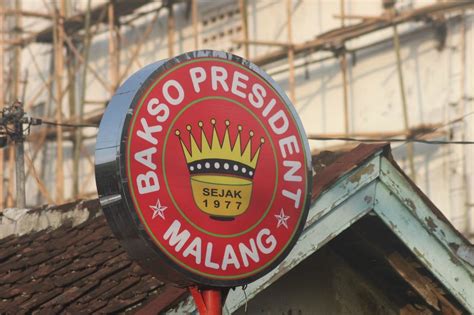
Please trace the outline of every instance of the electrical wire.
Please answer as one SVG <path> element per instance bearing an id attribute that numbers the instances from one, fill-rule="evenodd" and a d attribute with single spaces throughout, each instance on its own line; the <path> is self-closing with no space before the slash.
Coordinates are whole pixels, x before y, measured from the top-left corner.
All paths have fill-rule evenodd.
<path id="1" fill-rule="evenodd" d="M 334 137 L 312 136 L 311 135 L 307 137 L 309 140 L 326 141 L 343 141 L 358 142 L 375 143 L 379 142 L 408 143 L 412 142 L 433 145 L 443 145 L 447 144 L 466 145 L 474 145 L 474 141 L 464 141 L 442 140 L 427 140 L 416 138 L 366 138 L 344 137 Z M 47 125 L 68 127 L 75 128 L 98 128 L 98 126 L 94 124 L 81 124 L 59 123 L 51 121 L 42 120 L 41 123 Z M 428 131 L 418 134 L 422 136 L 436 131 L 441 128 L 457 123 L 461 121 L 465 118 L 469 116 L 474 114 L 474 111 L 473 111 L 455 119 L 448 122 L 438 127 L 430 129 Z M 8 133 L 8 127 L 5 126 Z"/>
<path id="2" fill-rule="evenodd" d="M 61 123 L 55 122 L 42 120 L 42 124 L 50 125 L 55 126 L 59 126 L 77 128 L 85 128 L 89 127 L 98 128 L 98 126 L 94 124 L 79 124 Z"/>
<path id="3" fill-rule="evenodd" d="M 432 140 L 427 140 L 412 138 L 382 138 L 378 139 L 370 138 L 362 138 L 340 137 L 323 137 L 311 136 L 307 138 L 310 140 L 327 141 L 339 140 L 341 141 L 364 142 L 413 142 L 427 144 L 454 144 L 473 145 L 474 141 L 454 141 Z"/>
<path id="4" fill-rule="evenodd" d="M 427 140 L 416 138 L 365 138 L 343 137 L 328 137 L 308 136 L 308 140 L 329 141 L 338 140 L 342 141 L 361 142 L 366 142 L 370 143 L 379 142 L 399 142 L 407 143 L 411 142 L 435 145 L 455 144 L 460 145 L 473 145 L 474 141 L 470 141 L 434 140 Z M 461 122 L 465 118 L 474 114 L 474 110 L 462 116 L 456 118 L 440 126 L 434 128 L 430 128 L 428 131 L 418 134 L 418 136 L 421 136 L 432 133 L 436 131 L 441 128 Z"/>

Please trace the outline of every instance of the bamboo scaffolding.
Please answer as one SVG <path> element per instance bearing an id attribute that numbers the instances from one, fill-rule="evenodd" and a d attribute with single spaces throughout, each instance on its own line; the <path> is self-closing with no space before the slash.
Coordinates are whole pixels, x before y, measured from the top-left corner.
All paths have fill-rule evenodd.
<path id="1" fill-rule="evenodd" d="M 153 24 L 156 23 L 161 7 L 157 10 L 155 9 L 156 14 L 148 24 L 140 39 L 137 43 L 131 57 L 129 58 L 129 62 L 124 68 L 119 81 L 123 80 L 130 70 L 133 64 L 137 58 L 139 54 L 143 44 L 147 39 L 151 32 Z M 99 122 L 103 112 L 101 109 L 91 114 L 84 118 L 84 122 L 91 123 L 95 123 Z M 357 51 L 375 46 L 384 44 L 389 41 L 392 41 L 392 39 L 385 39 L 366 45 L 353 49 L 349 50 L 349 52 L 353 53 Z M 431 29 L 429 26 L 426 26 L 409 32 L 405 34 L 399 36 L 402 37 L 416 36 L 417 34 L 425 32 Z M 318 62 L 334 58 L 334 56 L 330 56 L 316 60 L 311 63 Z M 67 122 L 72 123 L 77 122 L 73 117 Z M 48 139 L 54 139 L 53 134 L 49 133 Z M 330 43 L 333 39 L 327 39 L 326 43 Z M 300 67 L 305 65 L 298 65 L 294 68 Z M 249 41 L 250 45 L 253 41 Z"/>
<path id="2" fill-rule="evenodd" d="M 198 7 L 197 0 L 192 0 L 191 4 L 192 8 L 192 16 L 193 34 L 194 44 L 194 48 L 196 51 L 199 47 L 198 38 L 199 38 L 198 31 Z"/>
<path id="3" fill-rule="evenodd" d="M 110 92 L 111 90 L 111 95 L 114 93 L 118 86 L 119 82 L 119 78 L 120 68 L 119 70 L 120 62 L 120 47 L 119 49 L 120 41 L 120 32 L 116 15 L 114 2 L 110 2 L 108 7 L 109 39 L 109 55 L 110 57 L 109 72 L 111 83 L 112 81 Z"/>
<path id="4" fill-rule="evenodd" d="M 68 97 L 69 109 L 69 117 L 73 117 L 76 115 L 77 107 L 76 96 L 77 98 L 76 83 L 76 79 L 75 68 L 77 61 L 74 55 L 69 48 L 67 50 L 67 60 L 66 65 L 68 86 L 69 86 L 67 93 Z M 76 195 L 75 186 L 78 179 L 78 171 L 75 167 L 75 160 L 73 160 L 72 184 L 73 188 L 73 195 Z M 77 145 L 73 142 L 73 148 Z"/>
<path id="5" fill-rule="evenodd" d="M 343 14 L 342 11 L 340 15 L 333 15 L 333 17 L 339 19 L 344 20 L 348 19 L 367 20 L 372 20 L 385 21 L 390 20 L 386 18 L 388 17 L 380 16 L 375 16 L 357 15 L 349 15 Z"/>
<path id="6" fill-rule="evenodd" d="M 51 197 L 48 190 L 43 182 L 38 175 L 34 166 L 33 162 L 30 157 L 26 154 L 25 155 L 25 160 L 28 167 L 32 174 L 38 188 L 43 197 L 46 199 L 49 204 L 53 204 L 55 203 L 53 199 Z"/>
<path id="7" fill-rule="evenodd" d="M 139 57 L 138 59 L 138 55 L 137 58 L 133 59 L 132 65 L 133 63 L 137 69 L 141 69 L 143 66 L 142 62 L 140 62 Z M 123 59 L 128 60 L 130 59 L 130 55 L 127 51 L 123 51 L 124 55 L 125 53 L 125 58 Z"/>
<path id="8" fill-rule="evenodd" d="M 353 25 L 335 29 L 319 35 L 315 39 L 302 43 L 293 45 L 295 54 L 299 54 L 309 52 L 314 52 L 322 50 L 326 50 L 332 47 L 339 47 L 342 43 L 361 36 L 370 34 L 377 31 L 388 28 L 395 24 L 400 24 L 406 22 L 419 20 L 431 14 L 445 14 L 455 10 L 460 10 L 474 7 L 474 2 L 470 1 L 457 1 L 453 2 L 439 3 L 428 5 L 402 13 L 394 17 L 389 19 L 365 21 Z M 254 63 L 261 66 L 283 60 L 287 57 L 287 49 L 280 49 L 252 59 Z"/>
<path id="9" fill-rule="evenodd" d="M 294 105 L 296 103 L 295 84 L 295 74 L 294 59 L 295 55 L 293 43 L 292 20 L 292 0 L 287 0 L 287 38 L 290 45 L 288 48 L 288 53 L 289 75 L 289 89 L 290 99 Z"/>
<path id="10" fill-rule="evenodd" d="M 119 17 L 134 14 L 135 10 L 150 2 L 149 0 L 128 1 L 124 0 L 116 0 L 94 8 L 70 17 L 65 16 L 64 12 L 56 12 L 56 16 L 50 15 L 53 25 L 43 30 L 18 39 L 7 39 L 9 44 L 26 45 L 32 42 L 53 42 L 56 55 L 57 44 L 61 38 L 59 32 L 62 27 L 62 40 L 77 61 L 74 73 L 80 68 L 84 70 L 82 77 L 84 81 L 82 88 L 86 88 L 85 74 L 88 70 L 111 94 L 128 73 L 134 64 L 139 64 L 138 59 L 142 48 L 156 24 L 162 6 L 145 13 L 141 12 L 133 16 L 139 17 L 152 12 L 156 12 L 132 50 L 128 63 L 123 69 L 119 69 L 120 59 L 120 33 L 118 26 Z M 278 50 L 254 59 L 255 64 L 263 65 L 286 59 L 288 64 L 290 97 L 295 103 L 295 70 L 298 66 L 295 61 L 299 54 L 323 50 L 332 50 L 349 40 L 404 22 L 417 20 L 428 15 L 474 7 L 474 3 L 462 2 L 449 2 L 426 6 L 405 12 L 395 17 L 358 17 L 345 14 L 341 5 L 341 27 L 320 35 L 311 41 L 298 44 L 293 43 L 291 18 L 292 14 L 291 1 L 287 0 L 287 15 L 288 43 L 260 40 L 248 40 L 247 0 L 238 0 L 242 17 L 242 38 L 232 42 L 244 44 L 244 56 L 248 58 L 250 45 L 259 45 L 278 46 Z M 86 55 L 86 38 L 92 34 L 91 30 L 95 26 L 95 33 L 99 33 L 99 25 L 105 16 L 107 20 L 101 29 L 108 29 L 110 61 L 110 81 L 106 82 L 91 65 Z M 79 163 L 80 157 L 85 157 L 93 167 L 93 162 L 82 146 L 82 131 L 64 128 L 45 128 L 30 138 L 39 144 L 30 159 L 33 164 L 42 145 L 48 140 L 58 140 L 58 146 L 65 141 L 74 141 L 74 163 Z M 103 110 L 83 115 L 77 111 L 69 113 L 69 117 L 64 117 L 60 111 L 64 96 L 68 94 L 72 86 L 70 81 L 59 91 L 56 68 L 55 73 L 47 79 L 43 78 L 43 84 L 33 99 L 36 100 L 45 90 L 49 90 L 54 82 L 56 90 L 54 101 L 57 109 L 56 113 L 63 122 L 78 123 L 99 121 Z M 344 120 L 345 131 L 344 135 L 366 137 L 363 133 L 349 133 L 348 105 L 347 58 L 344 51 L 340 58 L 340 65 L 343 77 L 345 115 Z M 168 10 L 168 55 L 174 55 L 175 19 L 172 0 L 165 6 Z M 198 13 L 197 0 L 191 0 L 194 46 L 198 48 Z M 91 174 L 80 184 L 78 180 L 79 172 L 78 166 L 74 166 L 73 171 L 78 168 L 73 180 L 78 185 L 74 189 L 74 196 L 84 195 L 83 187 L 92 180 Z M 78 109 L 84 110 L 85 104 L 103 104 L 107 101 L 85 100 L 85 91 L 80 96 L 84 97 L 78 105 Z M 362 18 L 362 22 L 354 25 L 346 26 L 343 21 L 347 19 Z M 41 183 L 41 176 L 29 167 L 29 172 L 37 183 Z M 80 39 L 85 43 L 81 54 L 74 41 Z M 403 135 L 408 136 L 413 129 L 405 128 Z M 90 20 L 89 26 L 85 27 L 88 15 Z M 29 106 L 34 104 L 30 97 Z M 81 140 L 77 139 L 76 135 L 81 135 Z M 78 152 L 83 154 L 76 155 L 76 145 Z M 326 134 L 326 136 L 335 136 L 335 134 Z M 61 27 L 56 26 L 62 22 Z"/>
<path id="11" fill-rule="evenodd" d="M 53 42 L 54 28 L 54 20 L 53 25 L 18 40 L 11 44 L 24 46 L 34 42 L 51 43 Z M 126 0 L 114 0 L 115 12 L 121 16 L 132 14 L 136 10 L 145 5 L 151 2 L 151 0 L 136 0 L 132 1 Z M 63 23 L 63 27 L 66 33 L 70 35 L 82 30 L 85 22 L 86 12 L 77 14 L 64 19 Z M 103 11 L 107 12 L 108 2 L 107 2 L 90 10 L 91 26 L 101 23 L 101 17 Z"/>
<path id="12" fill-rule="evenodd" d="M 85 62 L 83 58 L 73 43 L 70 37 L 62 33 L 62 38 L 70 49 L 81 64 L 85 65 L 88 69 L 105 89 L 111 93 L 113 93 L 114 89 L 113 86 L 106 82 L 102 77 L 90 64 Z"/>
<path id="13" fill-rule="evenodd" d="M 25 106 L 25 109 L 28 110 L 33 106 L 40 96 L 41 96 L 45 89 L 48 89 L 48 94 L 51 87 L 54 80 L 54 73 L 49 74 L 47 80 L 43 75 L 39 67 L 38 63 L 34 54 L 29 47 L 27 49 L 30 53 L 30 57 L 35 69 L 43 84 L 35 93 L 34 96 L 29 98 Z M 71 86 L 71 82 L 70 84 L 69 80 L 63 90 L 63 96 L 67 94 L 67 92 Z M 78 70 L 79 66 L 75 60 L 75 65 L 73 68 L 71 75 L 76 74 L 77 70 Z M 47 96 L 51 96 L 54 102 L 58 104 L 59 100 L 56 96 L 52 95 Z M 72 56 L 67 56 L 71 58 L 75 58 Z"/>
<path id="14" fill-rule="evenodd" d="M 33 165 L 35 165 L 35 162 L 38 156 L 40 157 L 38 172 L 38 177 L 43 179 L 47 175 L 47 171 L 52 170 L 51 164 L 49 159 L 48 152 L 50 152 L 50 143 L 46 141 L 46 134 L 49 129 L 55 129 L 51 126 L 47 126 L 46 128 L 43 128 L 39 131 L 40 141 L 33 143 L 37 146 L 33 146 L 34 150 L 32 161 Z M 50 117 L 54 117 L 55 113 L 54 111 L 57 103 L 54 92 L 54 87 L 53 82 L 47 87 L 47 96 L 43 110 L 40 114 Z M 54 47 L 51 47 L 52 50 L 49 57 L 48 74 L 49 77 L 54 80 Z M 44 202 L 44 199 L 39 191 L 38 191 L 36 195 L 36 199 L 37 203 Z M 54 190 L 54 186 L 50 189 Z M 30 147 L 31 149 L 31 142 Z"/>
<path id="15" fill-rule="evenodd" d="M 93 180 L 95 176 L 94 172 L 90 172 L 85 180 L 84 180 L 80 190 L 79 195 L 80 196 L 84 195 L 84 187 L 88 187 L 89 183 Z M 87 161 L 88 161 L 91 166 L 94 166 L 94 162 L 93 160 L 88 153 L 89 152 L 84 152 L 84 148 L 81 148 L 81 153 L 85 156 Z M 95 192 L 94 194 L 96 194 Z"/>
<path id="16" fill-rule="evenodd" d="M 35 17 L 50 20 L 52 19 L 51 15 L 42 13 L 24 10 L 10 9 L 0 9 L 0 14 L 5 15 L 23 16 L 28 17 Z M 4 5 L 1 6 L 4 7 Z"/>
<path id="17" fill-rule="evenodd" d="M 408 113 L 408 107 L 406 98 L 404 78 L 402 66 L 402 62 L 400 50 L 400 41 L 398 32 L 397 25 L 393 25 L 393 31 L 394 35 L 393 37 L 394 49 L 396 57 L 396 61 L 398 78 L 400 91 L 402 109 L 403 111 L 403 121 L 405 130 L 408 131 L 410 130 L 409 118 Z M 416 183 L 416 172 L 414 160 L 414 143 L 407 143 L 407 154 L 409 163 L 410 175 L 411 179 Z"/>
<path id="18" fill-rule="evenodd" d="M 85 65 L 88 64 L 89 58 L 89 52 L 92 35 L 90 31 L 91 27 L 90 18 L 91 18 L 90 14 L 91 0 L 88 0 L 87 5 L 87 13 L 85 17 L 84 25 L 85 33 L 83 57 L 84 64 L 83 67 L 81 87 L 80 96 L 80 102 L 78 110 L 78 118 L 77 120 L 80 125 L 83 121 L 84 109 L 86 102 L 86 95 L 87 73 L 88 67 Z M 80 165 L 81 151 L 83 147 L 83 134 L 81 128 L 76 128 L 74 136 L 73 159 L 73 195 L 77 197 L 80 193 L 80 186 L 79 179 Z M 116 70 L 119 71 L 118 64 Z M 118 77 L 116 77 L 117 82 L 118 82 Z M 117 71 L 117 76 L 119 74 Z"/>
<path id="19" fill-rule="evenodd" d="M 156 12 L 154 17 L 153 17 L 145 30 L 142 35 L 142 36 L 136 45 L 132 55 L 131 56 L 128 63 L 125 67 L 123 72 L 121 74 L 119 79 L 120 83 L 128 74 L 132 66 L 135 59 L 137 58 L 144 43 L 148 38 L 151 33 L 152 29 L 158 18 L 162 7 L 160 7 Z"/>
<path id="20" fill-rule="evenodd" d="M 47 139 L 47 136 L 48 130 L 53 130 L 53 128 L 52 128 L 46 127 L 48 128 L 44 128 L 41 132 L 37 133 L 34 140 L 37 140 L 32 142 L 30 138 L 30 149 L 32 145 L 34 142 L 35 146 L 34 151 L 31 158 L 33 164 L 36 160 L 42 148 L 43 149 L 44 149 L 43 145 L 44 146 Z M 26 173 L 25 177 L 28 178 L 30 174 L 30 169 L 28 169 Z"/>
<path id="21" fill-rule="evenodd" d="M 55 129 L 52 127 L 48 126 L 45 128 L 41 128 L 39 133 L 41 140 L 33 143 L 37 146 L 33 146 L 34 150 L 32 161 L 33 165 L 35 165 L 35 161 L 39 155 L 40 159 L 41 158 L 39 162 L 38 177 L 43 179 L 47 173 L 48 169 L 48 165 L 51 165 L 49 159 L 48 154 L 50 146 L 50 142 L 46 142 L 46 134 L 48 129 Z M 56 103 L 54 92 L 54 87 L 52 82 L 47 88 L 47 96 L 44 108 L 41 114 L 51 117 L 55 116 L 54 110 Z M 52 47 L 53 50 L 50 55 L 48 74 L 50 78 L 54 79 L 54 47 Z M 37 203 L 44 202 L 44 199 L 39 191 L 38 191 L 36 195 L 36 199 Z M 30 150 L 31 148 L 31 141 L 30 143 Z M 40 156 L 39 153 L 43 153 Z M 49 169 L 53 169 L 50 166 Z M 28 168 L 28 173 L 30 170 Z"/>
<path id="22" fill-rule="evenodd" d="M 468 151 L 465 145 L 461 148 L 462 154 L 462 168 L 464 191 L 464 224 L 463 231 L 465 235 L 469 235 L 471 232 L 471 219 L 472 221 L 471 212 L 471 195 L 470 184 L 468 174 Z M 466 107 L 466 50 L 466 33 L 467 35 L 465 13 L 463 10 L 461 24 L 461 43 L 460 47 L 461 53 L 461 65 L 460 88 L 460 107 L 461 115 L 463 116 L 467 114 Z M 464 117 L 461 122 L 462 123 L 461 138 L 462 142 L 466 140 L 467 123 Z"/>
<path id="23" fill-rule="evenodd" d="M 108 100 L 104 100 L 106 99 L 102 100 L 86 100 L 85 99 L 84 104 L 91 105 L 96 105 L 103 106 L 107 104 Z"/>
<path id="24" fill-rule="evenodd" d="M 346 51 L 345 47 L 343 47 L 340 58 L 340 65 L 342 76 L 343 97 L 344 113 L 344 129 L 346 134 L 350 133 L 349 132 L 349 108 L 348 93 L 347 70 L 347 58 Z M 340 0 L 341 28 L 345 27 L 345 0 Z"/>
<path id="25" fill-rule="evenodd" d="M 46 88 L 48 90 L 49 96 L 52 97 L 55 103 L 58 103 L 58 99 L 49 92 L 51 85 L 54 80 L 54 73 L 50 73 L 47 80 L 45 81 L 42 75 L 37 62 L 35 56 L 32 52 L 30 55 L 32 59 L 34 65 L 43 82 L 42 87 L 38 90 L 36 92 L 33 97 L 29 98 L 26 104 L 25 108 L 28 109 L 33 105 L 42 94 Z M 84 43 L 86 43 L 89 36 L 89 39 L 97 35 L 99 28 L 95 27 L 97 28 L 93 31 L 87 31 L 84 39 Z M 83 59 L 87 58 L 81 58 L 82 62 L 76 63 L 74 70 L 75 75 L 83 64 L 89 64 Z M 106 15 L 106 11 L 102 9 L 102 13 L 99 17 L 99 21 L 102 21 Z M 81 56 L 81 55 L 77 50 L 73 44 L 74 50 L 74 57 Z M 63 90 L 63 95 L 65 95 L 70 85 L 68 84 Z M 105 89 L 109 89 L 108 85 L 104 83 L 103 85 Z M 96 77 L 101 77 L 96 73 L 95 73 Z M 87 13 L 86 18 L 85 24 L 87 21 Z M 87 30 L 87 26 L 85 29 Z M 71 49 L 71 47 L 68 48 Z"/>
<path id="26" fill-rule="evenodd" d="M 54 78 L 54 74 L 52 71 L 49 75 L 46 81 L 40 69 L 37 61 L 35 55 L 31 51 L 30 47 L 26 48 L 30 53 L 31 60 L 38 75 L 43 83 L 40 89 L 35 93 L 33 97 L 29 98 L 25 106 L 25 110 L 29 111 L 38 98 L 41 96 L 46 88 L 48 95 L 48 99 L 57 104 L 58 100 L 55 96 L 52 91 L 52 85 Z M 47 130 L 50 128 L 43 128 L 35 135 L 37 141 L 30 141 L 30 150 L 33 143 L 35 146 L 34 151 L 30 161 L 34 164 L 38 155 L 43 147 L 46 140 Z M 30 175 L 32 169 L 28 168 L 26 172 L 25 178 L 28 179 Z M 41 178 L 41 173 L 38 178 Z"/>
<path id="27" fill-rule="evenodd" d="M 54 77 L 50 76 L 46 79 L 43 75 L 43 74 L 37 61 L 35 55 L 32 51 L 31 47 L 29 46 L 28 45 L 27 50 L 28 52 L 34 68 L 42 83 L 41 87 L 38 91 L 33 98 L 33 100 L 29 99 L 27 105 L 25 105 L 25 109 L 27 112 L 36 101 L 39 96 L 41 95 L 45 88 L 49 88 L 53 78 Z"/>
<path id="28" fill-rule="evenodd" d="M 346 134 L 349 134 L 350 130 L 349 113 L 349 107 L 348 90 L 347 69 L 347 58 L 345 50 L 344 50 L 340 58 L 340 65 L 342 77 L 343 100 L 344 112 L 344 130 Z"/>
<path id="29" fill-rule="evenodd" d="M 64 71 L 64 60 L 63 49 L 65 34 L 64 35 L 63 19 L 60 17 L 65 15 L 65 0 L 61 0 L 60 2 L 59 15 L 56 10 L 54 16 L 55 26 L 54 44 L 55 60 L 55 82 L 57 97 L 58 101 L 56 105 L 56 120 L 58 124 L 56 127 L 57 138 L 56 149 L 57 154 L 56 167 L 56 201 L 58 205 L 64 202 L 64 180 L 63 157 L 63 129 L 61 125 L 63 117 L 62 112 L 63 86 L 62 79 Z"/>
<path id="30" fill-rule="evenodd" d="M 54 72 L 50 73 L 46 82 L 42 74 L 35 56 L 28 47 L 30 54 L 31 59 L 34 66 L 43 83 L 40 89 L 35 93 L 33 97 L 29 98 L 28 103 L 26 103 L 25 108 L 28 111 L 36 101 L 42 94 L 42 93 L 47 88 L 48 98 L 56 104 L 58 104 L 58 100 L 52 92 L 52 83 L 54 79 Z M 33 143 L 35 146 L 33 154 L 31 159 L 33 164 L 34 164 L 39 153 L 43 147 L 45 142 L 48 131 L 52 128 L 47 127 L 40 130 L 35 136 L 35 141 L 30 141 L 30 149 Z M 26 178 L 28 178 L 30 174 L 31 169 L 28 169 L 26 173 Z M 63 95 L 67 92 L 67 88 L 63 90 Z"/>
<path id="31" fill-rule="evenodd" d="M 348 134 L 344 133 L 309 133 L 308 136 L 309 139 L 321 138 L 341 138 L 345 137 L 358 138 L 381 139 L 381 138 L 389 140 L 389 139 L 394 137 L 401 136 L 409 138 L 415 136 L 423 138 L 429 138 L 429 139 L 438 137 L 442 135 L 446 135 L 449 133 L 447 131 L 437 130 L 446 125 L 443 123 L 437 123 L 433 124 L 425 125 L 424 124 L 412 127 L 408 130 L 383 131 L 371 132 L 353 132 Z"/>
<path id="32" fill-rule="evenodd" d="M 129 64 L 125 67 L 130 69 L 134 61 L 138 56 L 143 43 L 146 41 L 146 36 L 150 35 L 147 31 L 151 30 L 152 25 L 158 16 L 155 15 L 152 22 L 148 24 L 147 28 L 143 34 L 142 37 L 136 45 L 133 56 L 129 58 Z M 367 49 L 393 42 L 392 37 L 387 39 L 384 39 L 348 50 L 349 53 L 355 53 L 361 50 Z M 83 122 L 91 124 L 98 123 L 103 113 L 103 109 L 97 109 L 97 110 L 89 112 L 84 118 Z M 417 36 L 421 33 L 424 33 L 428 31 L 432 31 L 432 27 L 428 26 L 424 26 L 400 35 L 400 39 L 407 40 L 412 37 Z M 311 61 L 309 64 L 317 63 L 320 62 L 335 58 L 335 54 Z M 54 131 L 48 130 L 48 139 L 51 140 L 55 139 Z M 65 122 L 70 123 L 77 123 L 77 117 L 71 117 Z M 37 141 L 38 136 L 34 132 L 30 137 L 31 141 Z M 294 69 L 307 66 L 309 63 L 304 63 L 296 65 Z M 272 75 L 287 71 L 287 69 L 283 69 L 275 72 L 268 72 Z M 128 72 L 126 68 L 122 74 L 123 78 Z M 458 19 L 458 15 L 451 18 L 454 21 Z M 104 103 L 108 101 L 104 99 Z"/>
<path id="33" fill-rule="evenodd" d="M 243 44 L 247 46 L 250 45 L 256 45 L 271 46 L 284 47 L 288 49 L 288 48 L 292 46 L 292 44 L 285 42 L 266 40 L 256 40 L 236 39 L 232 39 L 233 44 L 234 43 Z"/>
<path id="34" fill-rule="evenodd" d="M 249 57 L 249 46 L 248 39 L 249 41 L 248 21 L 247 0 L 239 0 L 239 7 L 241 15 L 241 19 L 242 31 L 243 37 L 242 42 L 244 46 L 244 57 L 248 59 Z"/>
<path id="35" fill-rule="evenodd" d="M 171 58 L 174 56 L 174 48 L 175 40 L 174 42 L 175 25 L 175 21 L 173 5 L 173 1 L 171 0 L 168 5 L 168 17 L 167 22 L 168 42 L 168 57 Z"/>

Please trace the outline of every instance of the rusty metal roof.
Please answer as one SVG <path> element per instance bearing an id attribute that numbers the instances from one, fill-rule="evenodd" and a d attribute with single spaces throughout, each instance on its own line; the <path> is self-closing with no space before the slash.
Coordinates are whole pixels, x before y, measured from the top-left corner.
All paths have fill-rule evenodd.
<path id="1" fill-rule="evenodd" d="M 312 199 L 316 200 L 319 195 L 333 184 L 338 178 L 362 164 L 373 156 L 377 152 L 385 150 L 389 153 L 390 147 L 388 143 L 382 143 L 378 144 L 361 144 L 349 152 L 342 153 L 338 152 L 328 154 L 326 150 L 313 157 L 313 165 L 320 165 L 322 160 L 324 162 L 323 167 L 319 169 L 315 168 L 316 174 L 313 179 L 313 188 Z"/>
<path id="2" fill-rule="evenodd" d="M 268 275 L 249 285 L 247 292 L 249 300 L 326 243 L 338 244 L 336 237 L 357 222 L 365 222 L 369 213 L 375 214 L 406 250 L 397 249 L 404 255 L 430 271 L 438 285 L 445 287 L 445 292 L 456 307 L 463 304 L 469 311 L 472 306 L 468 300 L 473 293 L 462 291 L 474 282 L 474 270 L 455 255 L 456 247 L 469 244 L 452 226 L 442 214 L 406 176 L 394 162 L 387 144 L 363 144 L 348 152 L 323 152 L 313 157 L 314 178 L 313 203 L 303 235 L 290 255 L 282 264 Z M 87 312 L 121 312 L 129 310 L 139 310 L 143 312 L 163 310 L 177 302 L 183 300 L 179 306 L 181 311 L 192 310 L 193 304 L 186 300 L 186 291 L 160 282 L 130 260 L 112 233 L 103 217 L 98 217 L 75 227 L 65 226 L 52 231 L 43 231 L 19 237 L 9 237 L 0 241 L 0 310 L 10 313 L 27 312 L 38 309 L 49 313 L 63 311 L 75 312 L 79 310 Z M 245 302 L 241 290 L 235 290 L 230 293 L 226 304 L 230 310 L 235 310 Z M 417 231 L 423 243 L 413 240 L 412 228 L 425 229 Z M 400 269 L 407 266 L 398 256 L 392 258 Z M 408 220 L 412 223 L 401 226 L 397 220 Z M 441 254 L 448 256 L 444 260 L 432 257 Z M 463 275 L 471 275 L 464 280 L 458 278 Z M 442 268 L 451 268 L 447 275 Z M 431 246 L 428 252 L 422 245 Z M 398 219 L 394 215 L 405 216 Z"/>

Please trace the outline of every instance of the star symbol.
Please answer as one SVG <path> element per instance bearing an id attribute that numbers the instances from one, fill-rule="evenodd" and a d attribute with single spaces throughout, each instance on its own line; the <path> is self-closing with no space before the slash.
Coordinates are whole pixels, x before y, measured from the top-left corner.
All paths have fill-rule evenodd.
<path id="1" fill-rule="evenodd" d="M 162 206 L 160 201 L 158 198 L 155 206 L 150 205 L 149 207 L 153 210 L 152 220 L 159 216 L 163 219 L 165 219 L 164 212 L 168 207 L 166 206 Z"/>
<path id="2" fill-rule="evenodd" d="M 274 215 L 277 220 L 278 220 L 277 224 L 277 228 L 278 228 L 282 225 L 287 229 L 288 229 L 288 225 L 287 222 L 290 217 L 291 216 L 285 215 L 283 207 L 278 215 Z"/>

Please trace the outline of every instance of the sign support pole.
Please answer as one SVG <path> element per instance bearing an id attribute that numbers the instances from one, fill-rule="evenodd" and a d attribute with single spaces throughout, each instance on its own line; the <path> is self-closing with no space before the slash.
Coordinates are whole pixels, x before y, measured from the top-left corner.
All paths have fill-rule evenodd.
<path id="1" fill-rule="evenodd" d="M 222 315 L 222 307 L 223 309 L 222 300 L 223 295 L 221 289 L 215 288 L 204 288 L 190 287 L 189 289 L 194 300 L 200 315 Z"/>
<path id="2" fill-rule="evenodd" d="M 202 294 L 204 298 L 204 303 L 206 304 L 207 310 L 207 314 L 205 315 L 222 315 L 222 294 L 221 290 L 217 289 L 206 289 L 202 291 Z"/>

